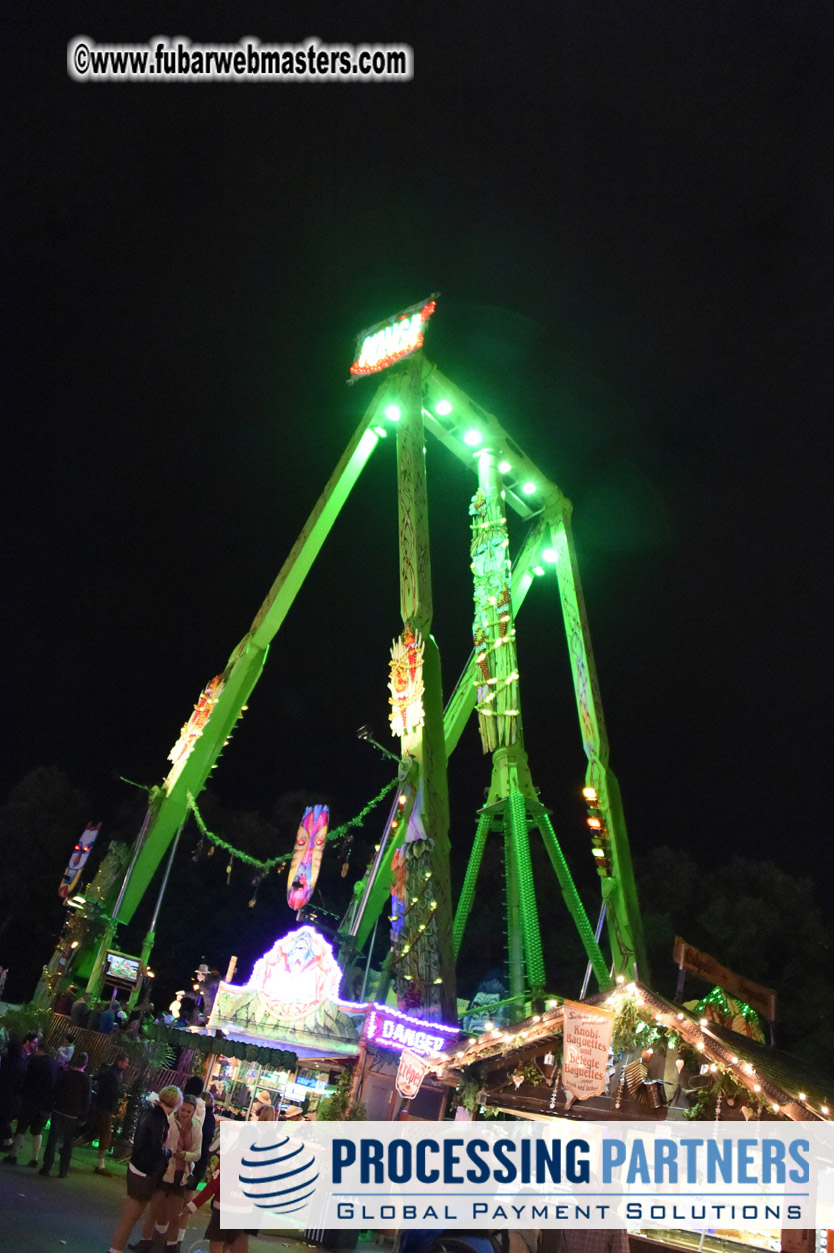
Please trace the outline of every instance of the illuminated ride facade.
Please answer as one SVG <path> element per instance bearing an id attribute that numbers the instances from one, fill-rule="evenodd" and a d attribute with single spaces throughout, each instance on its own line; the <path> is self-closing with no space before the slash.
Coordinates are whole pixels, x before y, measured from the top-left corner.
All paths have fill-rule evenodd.
<path id="1" fill-rule="evenodd" d="M 459 1043 L 460 1029 L 403 1013 L 390 1005 L 345 1000 L 340 995 L 343 973 L 329 941 L 310 925 L 303 925 L 278 938 L 270 950 L 257 961 L 246 984 L 236 985 L 222 980 L 204 1033 L 176 1032 L 176 1043 L 211 1047 L 205 1082 L 217 1085 L 217 1097 L 223 1112 L 233 1114 L 254 1109 L 260 1095 L 277 1106 L 299 1104 L 330 1090 L 324 1080 L 356 1059 L 354 1100 L 361 1098 L 369 1117 L 387 1119 L 400 1110 L 394 1094 L 397 1070 L 403 1051 L 427 1060 Z M 443 1085 L 429 1080 L 409 1116 L 434 1118 L 440 1115 L 448 1093 Z M 321 1086 L 305 1093 L 304 1085 L 313 1081 Z"/>

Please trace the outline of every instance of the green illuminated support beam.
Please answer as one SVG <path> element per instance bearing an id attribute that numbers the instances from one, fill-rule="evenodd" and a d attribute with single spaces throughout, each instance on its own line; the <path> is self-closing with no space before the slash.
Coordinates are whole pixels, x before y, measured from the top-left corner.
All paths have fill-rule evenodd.
<path id="1" fill-rule="evenodd" d="M 613 985 L 607 965 L 597 942 L 593 930 L 558 841 L 548 815 L 543 813 L 537 821 L 544 843 L 559 883 L 563 898 L 576 926 L 582 943 L 600 989 L 604 990 Z"/>
<path id="2" fill-rule="evenodd" d="M 398 390 L 401 417 L 397 424 L 397 450 L 400 600 L 402 621 L 423 636 L 423 724 L 400 738 L 403 760 L 415 762 L 417 791 L 408 823 L 410 841 L 425 841 L 425 855 L 411 860 L 412 842 L 406 855 L 408 895 L 420 895 L 427 862 L 431 869 L 435 905 L 432 914 L 423 914 L 420 932 L 416 931 L 419 917 L 407 911 L 402 937 L 408 946 L 400 952 L 397 985 L 401 1006 L 405 987 L 413 994 L 419 989 L 428 963 L 438 972 L 430 986 L 421 989 L 418 1014 L 431 1017 L 439 1006 L 441 1019 L 449 1022 L 456 1013 L 457 1005 L 452 928 L 452 919 L 447 762 L 444 737 L 442 685 L 440 653 L 432 633 L 433 603 L 420 360 L 413 358 L 394 371 L 392 382 Z M 430 964 L 420 949 L 432 945 L 435 953 Z"/>
<path id="3" fill-rule="evenodd" d="M 233 652 L 224 672 L 225 685 L 179 776 L 162 796 L 151 817 L 118 911 L 117 922 L 126 923 L 131 919 L 172 839 L 187 815 L 187 794 L 199 796 L 262 672 L 270 644 L 288 612 L 328 534 L 378 441 L 372 429 L 378 410 L 385 405 L 392 382 L 387 378 L 381 385 L 311 513 L 244 639 Z"/>
<path id="4" fill-rule="evenodd" d="M 423 384 L 423 416 L 425 427 L 455 456 L 469 469 L 477 472 L 473 458 L 479 447 L 492 447 L 499 456 L 506 505 L 521 517 L 530 520 L 539 515 L 546 498 L 561 497 L 559 490 L 523 452 L 495 416 L 483 409 L 423 356 L 421 365 Z"/>
<path id="5" fill-rule="evenodd" d="M 524 960 L 524 944 L 522 926 L 522 911 L 516 862 L 513 851 L 513 830 L 506 808 L 503 813 L 503 862 L 505 874 L 505 905 L 508 984 L 514 1012 L 518 1011 L 527 999 L 527 984 Z"/>
<path id="6" fill-rule="evenodd" d="M 474 649 L 447 703 L 444 715 L 444 731 L 447 758 L 452 754 L 475 707 L 477 670 Z M 549 527 L 546 519 L 540 518 L 533 526 L 527 536 L 513 567 L 511 592 L 513 616 L 517 615 L 535 578 L 531 569 L 534 559 L 549 540 Z"/>
<path id="7" fill-rule="evenodd" d="M 479 819 L 472 851 L 468 863 L 464 881 L 458 901 L 453 925 L 454 957 L 458 957 L 467 921 L 473 905 L 477 880 L 491 824 L 490 814 L 482 811 Z"/>
<path id="8" fill-rule="evenodd" d="M 584 750 L 588 759 L 585 782 L 597 792 L 596 808 L 600 811 L 608 835 L 610 871 L 600 865 L 603 899 L 607 905 L 606 922 L 615 972 L 646 980 L 648 971 L 640 908 L 618 782 L 608 766 L 609 748 L 595 664 L 571 527 L 571 505 L 563 498 L 548 510 L 560 596 Z"/>
<path id="9" fill-rule="evenodd" d="M 510 824 L 521 915 L 520 920 L 528 979 L 531 993 L 534 997 L 545 988 L 545 969 L 532 867 L 525 797 L 520 791 L 513 789 L 508 797 L 507 814 Z"/>

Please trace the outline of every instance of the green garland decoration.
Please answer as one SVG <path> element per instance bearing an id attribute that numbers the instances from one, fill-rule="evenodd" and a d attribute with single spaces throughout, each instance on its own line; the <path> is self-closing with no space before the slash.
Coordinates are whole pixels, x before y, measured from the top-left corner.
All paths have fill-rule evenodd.
<path id="1" fill-rule="evenodd" d="M 640 1015 L 636 1002 L 633 998 L 629 997 L 624 999 L 616 1015 L 612 1039 L 612 1050 L 615 1055 L 621 1052 L 630 1052 L 639 1047 L 642 1050 L 649 1048 L 668 1047 L 669 1033 L 667 1029 L 645 1021 Z"/>
<path id="2" fill-rule="evenodd" d="M 204 1056 L 210 1053 L 252 1062 L 275 1069 L 295 1070 L 298 1064 L 297 1055 L 289 1050 L 274 1048 L 255 1043 L 202 1034 L 160 1024 L 152 1024 L 147 1027 L 144 1034 L 148 1040 L 161 1042 L 170 1046 L 197 1050 Z"/>
<path id="3" fill-rule="evenodd" d="M 720 1015 L 731 1021 L 739 1013 L 751 1029 L 750 1035 L 752 1039 L 763 1040 L 763 1035 L 760 1016 L 750 1005 L 737 998 L 730 998 L 726 991 L 719 986 L 715 986 L 707 995 L 698 1002 L 695 1008 L 696 1013 L 709 1016 L 708 1010 L 713 1009 L 717 1010 Z M 719 1016 L 719 1025 L 723 1025 Z"/>
<path id="4" fill-rule="evenodd" d="M 202 836 L 212 844 L 229 854 L 231 858 L 255 869 L 264 874 L 278 866 L 290 862 L 294 853 L 287 853 L 265 861 L 256 858 L 238 849 L 207 828 L 199 811 L 196 801 L 191 793 L 187 792 L 187 805 L 193 815 Z M 340 826 L 328 832 L 325 843 L 329 843 L 343 837 L 352 828 L 360 826 L 366 817 L 399 782 L 396 778 L 386 784 L 380 792 L 356 816 Z"/>

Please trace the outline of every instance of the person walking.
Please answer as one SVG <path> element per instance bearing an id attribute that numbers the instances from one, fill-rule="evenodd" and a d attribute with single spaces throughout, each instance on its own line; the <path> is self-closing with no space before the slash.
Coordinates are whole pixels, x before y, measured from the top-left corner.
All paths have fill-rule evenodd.
<path id="1" fill-rule="evenodd" d="M 210 1221 L 204 1237 L 209 1243 L 210 1253 L 249 1253 L 249 1235 L 259 1233 L 236 1229 L 221 1228 L 220 1220 L 219 1195 L 220 1191 L 220 1170 L 219 1166 L 199 1196 L 188 1204 L 188 1210 L 193 1213 L 211 1199 Z"/>
<path id="2" fill-rule="evenodd" d="M 50 1130 L 40 1175 L 49 1177 L 59 1142 L 61 1142 L 59 1177 L 64 1178 L 68 1174 L 73 1148 L 73 1143 L 78 1125 L 86 1116 L 90 1106 L 91 1088 L 90 1077 L 85 1073 L 89 1055 L 82 1051 L 74 1056 L 58 1079 L 50 1121 Z"/>
<path id="3" fill-rule="evenodd" d="M 167 1163 L 166 1143 L 170 1131 L 169 1116 L 176 1112 L 182 1102 L 182 1092 L 178 1087 L 171 1085 L 162 1089 L 158 1096 L 140 1118 L 134 1137 L 132 1153 L 126 1174 L 127 1193 L 121 1217 L 111 1238 L 108 1253 L 122 1253 L 131 1231 L 155 1193 L 158 1181 Z M 150 1248 L 150 1242 L 140 1241 L 139 1247 L 145 1251 Z"/>
<path id="4" fill-rule="evenodd" d="M 203 1089 L 203 1083 L 201 1075 L 193 1075 L 186 1082 L 183 1089 L 183 1093 L 184 1097 L 190 1097 L 194 1099 L 195 1107 L 194 1116 L 202 1128 L 204 1121 L 206 1109 L 205 1103 L 202 1097 Z"/>
<path id="5" fill-rule="evenodd" d="M 210 1221 L 205 1233 L 205 1239 L 209 1241 L 210 1253 L 249 1253 L 249 1236 L 258 1236 L 258 1230 L 246 1230 L 239 1228 L 221 1228 L 219 1195 L 220 1191 L 220 1160 L 207 1185 L 199 1195 L 188 1202 L 186 1209 L 188 1213 L 193 1213 L 207 1201 L 211 1199 Z M 258 1111 L 257 1122 L 271 1122 L 277 1120 L 277 1111 L 272 1105 L 265 1105 Z M 219 1151 L 219 1135 L 212 1146 Z"/>
<path id="6" fill-rule="evenodd" d="M 178 1234 L 186 1184 L 193 1164 L 201 1154 L 202 1148 L 201 1128 L 195 1114 L 195 1096 L 185 1094 L 181 1105 L 174 1116 L 169 1117 L 170 1131 L 168 1142 L 170 1157 L 142 1230 L 142 1238 L 136 1247 L 141 1250 L 150 1249 L 154 1240 L 164 1239 L 166 1253 L 178 1253 L 181 1241 Z"/>
<path id="7" fill-rule="evenodd" d="M 129 1055 L 121 1052 L 112 1064 L 102 1068 L 96 1080 L 96 1085 L 91 1100 L 90 1117 L 81 1135 L 76 1141 L 76 1146 L 82 1143 L 98 1140 L 98 1158 L 94 1173 L 108 1177 L 111 1173 L 106 1167 L 106 1154 L 112 1144 L 112 1130 L 114 1117 L 119 1105 L 123 1080 L 130 1063 Z"/>
<path id="8" fill-rule="evenodd" d="M 0 1149 L 10 1152 L 12 1144 L 12 1121 L 17 1117 L 20 1101 L 20 1090 L 26 1062 L 23 1043 L 19 1037 L 12 1035 L 0 1057 Z"/>
<path id="9" fill-rule="evenodd" d="M 38 1041 L 34 1051 L 27 1059 L 21 1084 L 20 1103 L 15 1134 L 11 1151 L 4 1160 L 10 1164 L 17 1164 L 19 1154 L 26 1132 L 30 1133 L 32 1140 L 32 1156 L 27 1165 L 33 1168 L 37 1166 L 42 1142 L 42 1135 L 52 1104 L 58 1070 L 56 1060 L 47 1053 L 42 1042 Z"/>
<path id="10" fill-rule="evenodd" d="M 204 1177 L 209 1163 L 211 1146 L 215 1137 L 216 1121 L 214 1096 L 208 1091 L 203 1091 L 201 1097 L 205 1110 L 202 1126 L 202 1132 L 201 1153 L 194 1165 L 188 1185 L 188 1190 L 195 1191 Z"/>
<path id="11" fill-rule="evenodd" d="M 181 1246 L 186 1233 L 189 1218 L 192 1211 L 188 1209 L 188 1204 L 194 1199 L 208 1167 L 216 1134 L 216 1118 L 214 1110 L 214 1097 L 210 1091 L 202 1091 L 202 1100 L 205 1110 L 202 1126 L 200 1155 L 193 1165 L 190 1177 L 186 1180 L 183 1197 L 184 1204 L 179 1216 L 177 1235 L 177 1247 Z"/>

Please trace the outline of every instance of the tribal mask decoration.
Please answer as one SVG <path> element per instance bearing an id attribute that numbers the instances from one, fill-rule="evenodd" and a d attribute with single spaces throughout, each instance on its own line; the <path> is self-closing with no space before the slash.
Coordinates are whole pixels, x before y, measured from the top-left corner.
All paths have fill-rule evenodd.
<path id="1" fill-rule="evenodd" d="M 309 901 L 317 880 L 329 822 L 328 806 L 316 805 L 305 810 L 296 838 L 295 845 L 288 876 L 287 901 L 292 909 L 299 910 Z"/>

